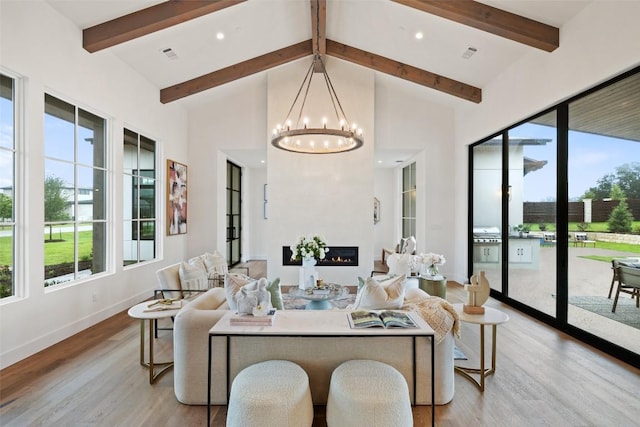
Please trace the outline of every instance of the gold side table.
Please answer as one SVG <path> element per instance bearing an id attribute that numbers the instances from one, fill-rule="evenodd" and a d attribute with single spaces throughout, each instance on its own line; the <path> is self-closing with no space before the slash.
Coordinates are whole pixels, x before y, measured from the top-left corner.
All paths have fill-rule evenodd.
<path id="1" fill-rule="evenodd" d="M 509 318 L 507 314 L 499 310 L 485 306 L 485 314 L 471 314 L 463 312 L 463 304 L 459 303 L 453 305 L 461 321 L 466 323 L 477 324 L 480 326 L 480 368 L 472 368 L 455 366 L 455 370 L 474 383 L 483 392 L 485 388 L 485 381 L 486 377 L 495 373 L 496 367 L 496 341 L 497 325 L 507 322 Z M 485 327 L 490 324 L 492 327 L 491 363 L 491 368 L 485 368 Z M 480 379 L 476 379 L 473 375 L 478 375 Z"/>
<path id="2" fill-rule="evenodd" d="M 180 307 L 174 308 L 165 308 L 155 311 L 148 311 L 154 306 L 148 307 L 158 300 L 150 300 L 138 304 L 130 308 L 128 312 L 129 317 L 140 319 L 140 364 L 149 369 L 149 383 L 152 384 L 163 374 L 173 367 L 173 361 L 169 362 L 161 362 L 159 363 L 154 361 L 154 339 L 153 328 L 154 322 L 160 319 L 173 317 L 177 314 L 182 305 L 181 299 L 175 302 Z M 144 361 L 145 345 L 144 340 L 145 338 L 145 321 L 149 322 L 149 362 Z M 157 367 L 161 368 L 156 372 Z"/>

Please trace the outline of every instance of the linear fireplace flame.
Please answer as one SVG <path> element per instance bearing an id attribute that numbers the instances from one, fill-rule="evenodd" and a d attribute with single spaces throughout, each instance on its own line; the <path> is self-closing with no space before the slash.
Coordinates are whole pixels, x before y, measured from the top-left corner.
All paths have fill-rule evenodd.
<path id="1" fill-rule="evenodd" d="M 319 260 L 316 267 L 331 266 L 358 266 L 358 247 L 354 246 L 329 246 L 329 251 L 323 260 Z M 303 263 L 300 261 L 295 261 L 291 260 L 292 253 L 289 246 L 282 246 L 283 260 L 283 266 L 299 266 Z"/>

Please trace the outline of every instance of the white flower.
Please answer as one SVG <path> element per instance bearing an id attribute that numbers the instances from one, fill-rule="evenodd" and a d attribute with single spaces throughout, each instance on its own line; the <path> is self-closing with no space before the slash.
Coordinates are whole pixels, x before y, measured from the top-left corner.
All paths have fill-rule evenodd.
<path id="1" fill-rule="evenodd" d="M 325 259 L 325 253 L 328 252 L 327 244 L 324 238 L 318 235 L 315 235 L 306 237 L 304 236 L 299 237 L 295 244 L 290 247 L 292 254 L 291 259 L 296 261 L 305 258 Z"/>
<path id="2" fill-rule="evenodd" d="M 446 263 L 446 261 L 443 255 L 441 255 L 433 253 L 428 253 L 424 254 L 420 254 L 421 263 L 424 264 L 431 266 L 432 265 L 441 265 Z"/>

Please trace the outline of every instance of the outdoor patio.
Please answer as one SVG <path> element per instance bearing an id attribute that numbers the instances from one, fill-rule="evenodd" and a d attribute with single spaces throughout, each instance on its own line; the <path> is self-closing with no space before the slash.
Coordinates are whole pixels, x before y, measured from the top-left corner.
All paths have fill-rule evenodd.
<path id="1" fill-rule="evenodd" d="M 640 354 L 640 329 L 626 325 L 614 319 L 623 317 L 622 309 L 617 309 L 611 319 L 571 304 L 572 297 L 597 296 L 606 298 L 608 296 L 613 274 L 610 263 L 584 258 L 586 256 L 595 255 L 611 257 L 640 257 L 640 254 L 613 251 L 599 248 L 595 247 L 568 247 L 568 272 L 570 304 L 568 314 L 569 323 L 635 352 Z M 555 285 L 556 275 L 556 246 L 545 246 L 540 248 L 540 269 L 510 269 L 509 296 L 550 315 L 555 315 L 556 295 Z M 485 271 L 492 287 L 496 290 L 500 288 L 499 269 Z M 610 313 L 615 293 L 615 285 L 612 295 L 608 302 L 606 315 Z M 621 293 L 618 305 L 631 299 L 630 295 Z M 637 318 L 640 318 L 640 309 L 637 309 Z"/>

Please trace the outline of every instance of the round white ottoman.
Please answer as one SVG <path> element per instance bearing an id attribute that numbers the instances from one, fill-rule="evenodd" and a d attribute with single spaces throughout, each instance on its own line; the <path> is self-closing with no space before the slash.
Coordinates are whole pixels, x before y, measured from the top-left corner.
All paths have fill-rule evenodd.
<path id="1" fill-rule="evenodd" d="M 313 422 L 313 406 L 307 374 L 300 366 L 292 362 L 283 360 L 273 360 L 257 363 L 245 368 L 234 379 L 231 388 L 226 420 L 226 427 L 310 427 Z"/>
<path id="2" fill-rule="evenodd" d="M 331 377 L 330 386 L 326 409 L 326 415 L 327 427 L 412 427 L 413 423 L 412 411 L 408 387 L 404 377 L 393 367 L 380 362 L 369 360 L 352 360 L 343 363 L 334 370 Z"/>

